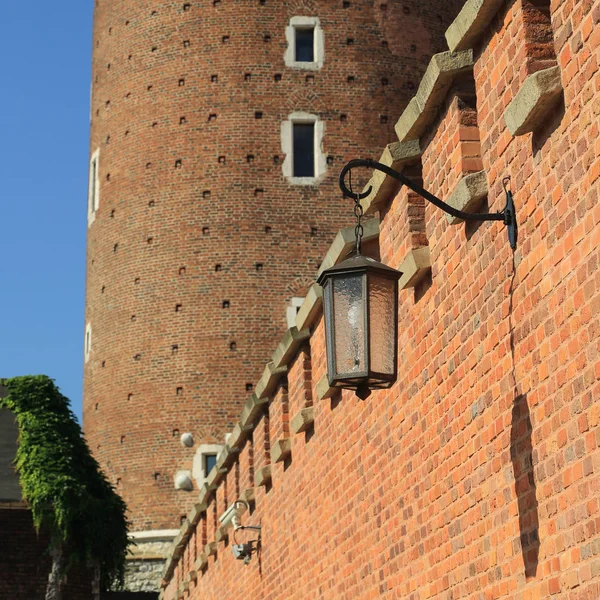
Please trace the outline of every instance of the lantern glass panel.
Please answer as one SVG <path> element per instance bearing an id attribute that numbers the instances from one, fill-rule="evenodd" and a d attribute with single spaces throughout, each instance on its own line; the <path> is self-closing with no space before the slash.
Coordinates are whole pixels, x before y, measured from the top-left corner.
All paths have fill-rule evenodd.
<path id="1" fill-rule="evenodd" d="M 338 375 L 365 372 L 367 367 L 365 357 L 365 306 L 363 290 L 363 275 L 353 275 L 352 276 L 338 277 L 333 277 L 334 319 L 334 336 L 336 372 Z"/>
<path id="2" fill-rule="evenodd" d="M 394 280 L 376 275 L 369 274 L 369 300 L 370 370 L 374 372 L 389 375 L 393 375 L 395 371 L 395 345 L 396 333 L 395 329 L 396 303 L 396 284 Z"/>

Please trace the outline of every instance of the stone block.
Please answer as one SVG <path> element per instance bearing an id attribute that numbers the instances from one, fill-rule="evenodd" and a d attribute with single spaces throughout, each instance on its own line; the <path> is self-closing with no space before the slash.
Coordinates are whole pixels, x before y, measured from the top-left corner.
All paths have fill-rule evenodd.
<path id="1" fill-rule="evenodd" d="M 316 393 L 317 397 L 321 400 L 333 397 L 341 391 L 337 388 L 330 386 L 327 374 L 324 374 L 320 379 L 316 385 Z"/>
<path id="2" fill-rule="evenodd" d="M 310 331 L 306 329 L 299 331 L 295 326 L 286 331 L 282 340 L 275 351 L 272 358 L 272 363 L 275 369 L 282 367 L 287 367 L 292 360 L 296 355 L 303 342 L 310 338 Z"/>
<path id="3" fill-rule="evenodd" d="M 215 533 L 215 539 L 217 543 L 222 542 L 228 539 L 229 535 L 227 530 L 228 528 L 222 525 L 217 528 L 217 529 Z"/>
<path id="4" fill-rule="evenodd" d="M 287 366 L 276 367 L 273 362 L 269 362 L 265 367 L 261 378 L 256 385 L 255 390 L 255 394 L 258 399 L 264 399 L 269 397 L 274 392 L 281 377 L 287 374 Z"/>
<path id="5" fill-rule="evenodd" d="M 238 451 L 242 448 L 248 436 L 249 432 L 252 432 L 253 426 L 248 425 L 242 426 L 242 424 L 238 422 L 232 431 L 228 440 L 228 444 L 232 450 L 234 449 Z"/>
<path id="6" fill-rule="evenodd" d="M 211 541 L 213 542 L 210 542 L 205 545 L 204 552 L 208 558 L 209 557 L 215 555 L 217 552 L 217 542 L 215 541 Z"/>
<path id="7" fill-rule="evenodd" d="M 189 522 L 194 526 L 201 520 L 202 514 L 206 512 L 208 506 L 207 503 L 196 503 L 189 512 L 187 517 Z"/>
<path id="8" fill-rule="evenodd" d="M 222 474 L 226 474 L 229 470 L 229 467 L 234 463 L 237 456 L 239 452 L 239 448 L 232 448 L 226 445 L 221 451 L 217 457 L 216 467 Z"/>
<path id="9" fill-rule="evenodd" d="M 366 214 L 370 214 L 379 209 L 381 205 L 390 200 L 395 196 L 401 185 L 396 179 L 388 176 L 380 171 L 375 171 L 371 179 L 363 191 L 364 192 L 371 188 L 369 196 L 362 201 L 362 206 Z M 417 139 L 404 142 L 397 142 L 387 145 L 382 154 L 378 162 L 390 167 L 397 171 L 401 171 L 406 165 L 413 164 L 419 161 L 422 154 L 420 145 L 420 141 Z"/>
<path id="10" fill-rule="evenodd" d="M 216 465 L 214 466 L 210 472 L 206 480 L 206 485 L 208 485 L 209 490 L 213 491 L 217 489 L 220 482 L 223 478 L 224 472 L 218 469 Z"/>
<path id="11" fill-rule="evenodd" d="M 395 127 L 396 134 L 401 142 L 418 139 L 425 131 L 430 123 L 434 119 L 450 88 L 454 79 L 458 75 L 472 70 L 474 62 L 472 49 L 454 53 L 450 52 L 439 53 L 433 56 L 419 86 L 416 94 L 400 117 Z"/>
<path id="12" fill-rule="evenodd" d="M 248 488 L 243 491 L 242 491 L 240 495 L 240 499 L 246 501 L 247 503 L 254 502 L 255 498 L 255 493 L 254 488 Z"/>
<path id="13" fill-rule="evenodd" d="M 240 422 L 241 427 L 245 429 L 253 429 L 257 417 L 261 414 L 264 407 L 268 402 L 268 397 L 259 398 L 256 394 L 254 394 L 248 398 L 241 415 Z"/>
<path id="14" fill-rule="evenodd" d="M 520 136 L 535 131 L 544 121 L 548 113 L 560 99 L 563 91 L 560 74 L 560 67 L 557 66 L 538 71 L 528 76 L 520 90 L 508 106 L 504 114 L 505 121 L 510 132 L 514 136 Z"/>
<path id="15" fill-rule="evenodd" d="M 271 459 L 273 463 L 277 463 L 282 462 L 291 454 L 291 438 L 286 438 L 277 441 L 273 445 L 271 449 Z"/>
<path id="16" fill-rule="evenodd" d="M 208 505 L 208 501 L 212 495 L 212 491 L 206 482 L 200 489 L 198 500 L 199 505 L 200 504 L 204 504 Z"/>
<path id="17" fill-rule="evenodd" d="M 294 417 L 291 421 L 290 425 L 292 429 L 295 433 L 300 433 L 306 431 L 311 428 L 314 422 L 314 411 L 313 407 L 309 407 L 300 410 Z"/>
<path id="18" fill-rule="evenodd" d="M 340 230 L 326 254 L 318 272 L 318 276 L 325 270 L 335 265 L 344 260 L 355 246 L 356 242 L 355 226 L 350 226 Z M 364 232 L 362 240 L 363 244 L 379 237 L 379 220 L 375 218 L 363 222 Z"/>
<path id="19" fill-rule="evenodd" d="M 299 330 L 309 329 L 321 313 L 322 301 L 322 288 L 318 284 L 314 284 L 309 289 L 307 295 L 296 316 L 296 328 Z"/>
<path id="20" fill-rule="evenodd" d="M 475 212 L 480 202 L 488 195 L 488 187 L 486 171 L 480 171 L 467 175 L 460 180 L 447 200 L 447 203 L 454 208 L 466 212 Z M 463 220 L 448 214 L 445 215 L 450 225 L 461 224 Z"/>
<path id="21" fill-rule="evenodd" d="M 201 552 L 198 556 L 198 557 L 194 564 L 194 569 L 198 572 L 203 570 L 208 564 L 208 556 L 205 552 Z"/>
<path id="22" fill-rule="evenodd" d="M 271 469 L 270 465 L 268 465 L 256 470 L 254 476 L 254 480 L 255 486 L 259 487 L 262 486 L 266 486 L 271 480 Z"/>
<path id="23" fill-rule="evenodd" d="M 503 0 L 467 0 L 456 18 L 447 30 L 445 35 L 450 51 L 454 52 L 467 49 L 472 48 L 481 35 L 485 33 L 490 23 L 503 3 Z"/>
<path id="24" fill-rule="evenodd" d="M 398 270 L 401 271 L 402 275 L 399 281 L 399 290 L 411 288 L 415 287 L 431 269 L 431 264 L 430 251 L 429 247 L 421 247 L 423 248 L 412 249 L 406 256 Z"/>

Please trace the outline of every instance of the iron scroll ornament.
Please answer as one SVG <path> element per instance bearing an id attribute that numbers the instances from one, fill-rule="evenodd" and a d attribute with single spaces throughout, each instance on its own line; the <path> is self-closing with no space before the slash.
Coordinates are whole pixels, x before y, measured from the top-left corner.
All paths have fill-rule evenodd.
<path id="1" fill-rule="evenodd" d="M 353 168 L 364 167 L 380 171 L 402 183 L 443 211 L 457 218 L 467 221 L 502 221 L 506 225 L 511 248 L 516 250 L 518 232 L 515 207 L 512 192 L 508 184 L 511 178 L 507 177 L 502 181 L 506 195 L 506 204 L 503 210 L 497 213 L 468 213 L 454 208 L 426 190 L 403 174 L 398 172 L 386 165 L 370 159 L 353 159 L 342 170 L 339 177 L 339 185 L 344 195 L 359 201 L 369 196 L 372 191 L 371 185 L 364 193 L 357 193 L 348 188 L 345 182 L 346 176 Z"/>

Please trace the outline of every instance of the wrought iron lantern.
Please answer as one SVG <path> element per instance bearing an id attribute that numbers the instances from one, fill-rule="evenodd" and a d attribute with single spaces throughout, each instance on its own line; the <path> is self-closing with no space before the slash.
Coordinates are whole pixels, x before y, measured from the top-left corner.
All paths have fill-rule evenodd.
<path id="1" fill-rule="evenodd" d="M 357 252 L 350 258 L 322 273 L 317 282 L 324 288 L 324 309 L 329 383 L 331 387 L 353 389 L 360 398 L 366 399 L 373 389 L 389 388 L 397 379 L 398 283 L 400 272 Z"/>
<path id="2" fill-rule="evenodd" d="M 368 159 L 357 159 L 349 162 L 340 172 L 339 185 L 344 195 L 354 199 L 355 205 L 354 211 L 357 219 L 355 252 L 350 258 L 322 272 L 318 280 L 324 291 L 324 313 L 329 386 L 355 390 L 358 397 L 365 399 L 370 395 L 372 389 L 390 388 L 397 379 L 398 345 L 398 282 L 402 273 L 370 258 L 361 255 L 361 240 L 363 233 L 361 221 L 364 212 L 360 201 L 370 194 L 370 188 L 362 193 L 353 193 L 351 181 L 351 170 L 356 167 L 366 167 L 378 170 L 396 179 L 442 210 L 460 219 L 471 221 L 502 221 L 506 225 L 511 248 L 515 249 L 517 242 L 517 225 L 515 207 L 511 190 L 508 186 L 510 177 L 503 180 L 506 197 L 506 207 L 499 213 L 468 213 L 457 209 L 444 202 L 401 173 L 381 163 Z M 349 188 L 345 182 L 346 174 L 350 177 Z"/>

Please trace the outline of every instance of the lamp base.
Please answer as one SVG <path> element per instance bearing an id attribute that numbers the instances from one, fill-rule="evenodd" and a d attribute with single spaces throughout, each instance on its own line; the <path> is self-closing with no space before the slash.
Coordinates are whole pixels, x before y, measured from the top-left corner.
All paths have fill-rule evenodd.
<path id="1" fill-rule="evenodd" d="M 357 397 L 363 400 L 367 399 L 371 394 L 372 393 L 368 386 L 364 385 L 365 386 L 360 386 L 356 389 L 356 393 L 355 391 Z"/>

